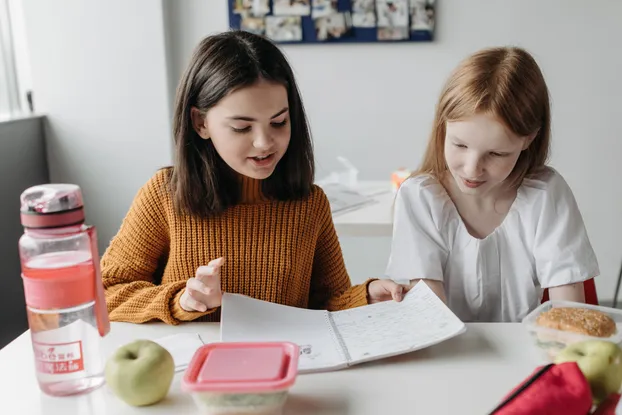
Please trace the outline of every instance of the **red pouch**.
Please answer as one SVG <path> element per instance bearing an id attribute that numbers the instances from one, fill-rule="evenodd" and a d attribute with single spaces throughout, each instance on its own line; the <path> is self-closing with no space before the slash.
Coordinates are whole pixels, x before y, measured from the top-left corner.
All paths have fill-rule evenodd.
<path id="1" fill-rule="evenodd" d="M 500 404 L 492 411 L 489 415 L 525 415 L 529 414 L 554 415 L 588 415 L 592 407 L 592 395 L 589 384 L 578 366 L 575 362 L 557 364 L 549 364 L 538 368 L 524 381 L 506 396 Z"/>
<path id="2" fill-rule="evenodd" d="M 598 407 L 592 415 L 616 415 L 616 408 L 620 400 L 621 396 L 620 394 L 612 394 L 605 399 Z"/>

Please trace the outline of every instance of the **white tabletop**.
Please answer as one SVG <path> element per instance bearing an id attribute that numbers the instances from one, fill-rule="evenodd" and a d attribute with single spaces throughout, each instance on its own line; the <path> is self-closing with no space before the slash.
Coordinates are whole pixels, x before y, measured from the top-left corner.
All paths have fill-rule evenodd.
<path id="1" fill-rule="evenodd" d="M 397 414 L 487 414 L 515 386 L 544 361 L 525 329 L 519 323 L 468 323 L 466 333 L 430 348 L 397 357 L 359 365 L 335 372 L 300 375 L 291 391 L 285 410 L 285 415 L 375 415 L 384 413 Z M 180 388 L 181 372 L 177 374 L 168 396 L 165 400 L 151 407 L 133 408 L 118 400 L 105 385 L 90 394 L 74 397 L 53 398 L 40 393 L 35 379 L 29 333 L 27 332 L 0 351 L 0 413 L 13 413 L 23 415 L 55 415 L 200 414 L 190 396 L 184 394 Z M 178 326 L 167 326 L 161 323 L 137 325 L 113 322 L 111 332 L 104 340 L 104 354 L 109 356 L 118 346 L 139 338 L 155 339 L 172 334 L 186 332 L 199 333 L 205 342 L 218 340 L 218 325 L 214 323 L 189 323 Z"/>
<path id="2" fill-rule="evenodd" d="M 363 181 L 356 187 L 362 194 L 373 196 L 374 203 L 352 211 L 335 214 L 333 220 L 338 234 L 344 236 L 368 236 L 375 237 L 392 235 L 392 207 L 395 196 L 391 188 L 391 182 L 375 181 Z"/>

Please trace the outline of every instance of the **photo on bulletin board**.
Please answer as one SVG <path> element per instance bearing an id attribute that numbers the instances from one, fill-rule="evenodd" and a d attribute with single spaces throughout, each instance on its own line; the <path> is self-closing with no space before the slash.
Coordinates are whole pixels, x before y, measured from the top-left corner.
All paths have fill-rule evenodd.
<path id="1" fill-rule="evenodd" d="M 326 43 L 409 42 L 433 41 L 436 18 L 436 0 L 226 0 L 229 4 L 229 21 L 231 29 L 239 29 L 266 36 L 276 43 L 313 43 L 317 44 Z"/>

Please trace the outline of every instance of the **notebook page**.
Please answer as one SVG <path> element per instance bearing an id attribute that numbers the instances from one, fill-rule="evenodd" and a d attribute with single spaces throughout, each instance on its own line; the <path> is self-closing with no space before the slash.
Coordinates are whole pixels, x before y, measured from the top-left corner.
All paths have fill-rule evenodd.
<path id="1" fill-rule="evenodd" d="M 221 320 L 221 341 L 231 342 L 262 341 L 289 341 L 300 346 L 299 372 L 305 372 L 319 371 L 342 368 L 347 366 L 345 357 L 328 320 L 328 312 L 321 310 L 309 310 L 272 303 L 237 294 L 224 293 L 223 298 Z"/>
<path id="2" fill-rule="evenodd" d="M 387 357 L 425 348 L 453 337 L 465 331 L 466 327 L 433 292 L 427 284 L 420 282 L 407 293 L 401 302 L 389 301 L 331 313 L 333 323 L 349 355 L 351 364 Z"/>

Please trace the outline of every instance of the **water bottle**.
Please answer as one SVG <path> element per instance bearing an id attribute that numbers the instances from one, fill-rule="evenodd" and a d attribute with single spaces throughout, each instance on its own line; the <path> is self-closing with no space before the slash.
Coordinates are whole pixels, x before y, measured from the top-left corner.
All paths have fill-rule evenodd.
<path id="1" fill-rule="evenodd" d="M 82 193 L 78 186 L 69 184 L 48 184 L 31 187 L 21 194 L 21 222 L 25 230 L 19 241 L 19 249 L 28 320 L 34 356 L 36 377 L 41 391 L 52 396 L 67 396 L 91 391 L 104 384 L 104 362 L 100 348 L 102 339 L 109 331 L 110 327 L 100 270 L 95 227 L 86 225 Z"/>

